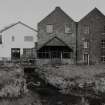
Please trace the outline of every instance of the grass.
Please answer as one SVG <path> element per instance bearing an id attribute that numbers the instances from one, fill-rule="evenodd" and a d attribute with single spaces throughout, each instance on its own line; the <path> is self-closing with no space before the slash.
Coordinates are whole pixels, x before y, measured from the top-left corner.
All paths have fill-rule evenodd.
<path id="1" fill-rule="evenodd" d="M 64 92 L 68 91 L 67 94 L 72 91 L 71 88 L 74 89 L 72 88 L 76 88 L 80 89 L 79 88 L 83 89 L 86 88 L 91 90 L 92 88 L 92 92 L 94 89 L 94 92 L 98 93 L 98 91 L 103 92 L 105 92 L 105 65 L 101 64 L 103 65 L 64 65 L 56 66 L 46 65 L 48 66 L 39 67 L 39 69 L 37 71 L 41 77 L 43 79 L 50 84 L 51 84 L 56 87 L 60 89 L 62 91 L 60 92 L 66 93 Z M 93 86 L 89 88 L 88 86 Z"/>
<path id="2" fill-rule="evenodd" d="M 1 95 L 0 100 L 0 105 L 41 105 L 40 99 L 37 93 L 33 93 L 33 92 L 29 90 L 26 92 L 18 96 L 17 94 L 16 97 L 14 95 L 11 97 L 7 96 L 7 95 L 5 96 L 1 94 L 3 89 L 6 87 L 12 87 L 7 89 L 8 91 L 3 91 L 4 95 L 5 94 L 9 91 L 9 93 L 12 94 L 16 94 L 17 86 L 20 90 L 21 88 L 23 93 L 23 89 L 21 87 L 23 86 L 20 84 L 24 82 L 25 87 L 26 86 L 25 77 L 24 79 L 24 74 L 23 69 L 18 65 L 10 64 L 8 65 L 0 65 L 0 95 L 1 93 L 0 97 Z M 14 92 L 13 90 L 12 86 L 13 88 L 14 86 Z M 24 90 L 28 90 L 26 89 L 28 88 L 24 89 Z"/>
<path id="3" fill-rule="evenodd" d="M 103 74 L 105 74 L 105 65 L 62 65 L 60 66 L 45 66 L 41 67 L 43 68 L 44 71 L 45 69 L 45 74 L 47 75 L 51 74 L 52 75 L 58 76 L 69 79 L 72 78 L 80 77 L 81 78 L 87 78 L 91 79 L 98 75 Z"/>
<path id="4" fill-rule="evenodd" d="M 40 101 L 40 99 L 38 95 L 38 94 L 33 93 L 33 92 L 30 91 L 22 97 L 18 98 L 6 98 L 8 99 L 3 98 L 5 99 L 1 98 L 0 101 L 0 105 L 42 105 Z"/>

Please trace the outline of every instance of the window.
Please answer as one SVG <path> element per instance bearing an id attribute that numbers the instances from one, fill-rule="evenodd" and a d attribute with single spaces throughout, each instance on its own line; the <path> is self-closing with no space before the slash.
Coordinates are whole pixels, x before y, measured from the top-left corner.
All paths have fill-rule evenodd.
<path id="1" fill-rule="evenodd" d="M 0 35 L 0 44 L 2 44 L 2 35 Z"/>
<path id="2" fill-rule="evenodd" d="M 53 25 L 47 25 L 46 28 L 47 33 L 53 33 Z"/>
<path id="3" fill-rule="evenodd" d="M 86 39 L 83 44 L 83 48 L 86 49 L 88 48 L 88 41 Z"/>
<path id="4" fill-rule="evenodd" d="M 101 61 L 104 62 L 105 62 L 105 39 L 101 40 Z"/>
<path id="5" fill-rule="evenodd" d="M 62 57 L 65 58 L 71 58 L 71 54 L 73 53 L 70 52 L 63 52 Z"/>
<path id="6" fill-rule="evenodd" d="M 105 48 L 105 40 L 101 40 L 101 48 Z"/>
<path id="7" fill-rule="evenodd" d="M 33 40 L 33 36 L 24 36 L 24 41 L 32 42 Z"/>
<path id="8" fill-rule="evenodd" d="M 105 62 L 105 56 L 101 56 L 101 61 L 104 62 Z"/>
<path id="9" fill-rule="evenodd" d="M 12 41 L 15 41 L 15 37 L 13 35 L 12 37 Z"/>
<path id="10" fill-rule="evenodd" d="M 105 24 L 103 28 L 103 29 L 105 33 Z"/>
<path id="11" fill-rule="evenodd" d="M 89 34 L 89 25 L 85 25 L 84 28 L 83 32 L 84 30 L 84 34 Z"/>
<path id="12" fill-rule="evenodd" d="M 49 52 L 38 52 L 37 54 L 38 58 L 50 58 Z"/>
<path id="13" fill-rule="evenodd" d="M 26 57 L 31 57 L 32 55 L 32 49 L 30 48 L 24 48 L 23 51 L 23 55 Z"/>
<path id="14" fill-rule="evenodd" d="M 65 33 L 71 33 L 72 29 L 71 31 L 71 26 L 69 25 L 65 25 Z"/>

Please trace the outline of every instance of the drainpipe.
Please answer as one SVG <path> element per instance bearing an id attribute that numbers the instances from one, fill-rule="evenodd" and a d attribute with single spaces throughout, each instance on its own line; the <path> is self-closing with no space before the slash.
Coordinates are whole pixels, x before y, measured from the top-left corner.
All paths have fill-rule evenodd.
<path id="1" fill-rule="evenodd" d="M 35 56 L 37 60 L 37 54 L 38 44 L 39 43 L 35 42 L 35 48 L 34 46 L 35 50 Z"/>
<path id="2" fill-rule="evenodd" d="M 78 58 L 77 50 L 78 40 L 77 35 L 78 37 L 78 22 L 76 22 L 76 53 L 75 54 L 76 58 L 75 56 L 76 63 L 77 65 L 77 59 L 78 61 L 77 56 Z"/>

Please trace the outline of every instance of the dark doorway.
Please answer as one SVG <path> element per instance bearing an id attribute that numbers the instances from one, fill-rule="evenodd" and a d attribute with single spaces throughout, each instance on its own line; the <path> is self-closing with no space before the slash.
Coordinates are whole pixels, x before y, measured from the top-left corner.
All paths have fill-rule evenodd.
<path id="1" fill-rule="evenodd" d="M 11 48 L 11 59 L 14 60 L 20 59 L 20 48 Z"/>
<path id="2" fill-rule="evenodd" d="M 84 64 L 89 64 L 89 54 L 86 53 L 86 55 L 85 53 L 83 59 L 84 57 Z"/>
<path id="3" fill-rule="evenodd" d="M 52 60 L 54 58 L 61 58 L 61 52 L 59 51 L 52 51 L 50 57 L 51 55 Z"/>

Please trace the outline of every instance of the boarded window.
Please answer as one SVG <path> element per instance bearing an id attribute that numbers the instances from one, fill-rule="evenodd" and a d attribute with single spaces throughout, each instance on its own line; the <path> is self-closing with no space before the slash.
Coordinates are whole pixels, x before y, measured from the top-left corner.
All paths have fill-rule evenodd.
<path id="1" fill-rule="evenodd" d="M 47 33 L 53 33 L 53 25 L 47 25 L 46 28 Z"/>
<path id="2" fill-rule="evenodd" d="M 24 36 L 24 41 L 27 41 L 32 42 L 33 40 L 33 36 Z"/>
<path id="3" fill-rule="evenodd" d="M 71 25 L 69 24 L 70 25 L 65 25 L 65 33 L 71 33 L 72 31 Z"/>
<path id="4" fill-rule="evenodd" d="M 89 25 L 84 25 L 84 31 L 83 29 L 84 34 L 89 34 Z"/>
<path id="5" fill-rule="evenodd" d="M 0 44 L 2 44 L 2 35 L 0 35 Z"/>

